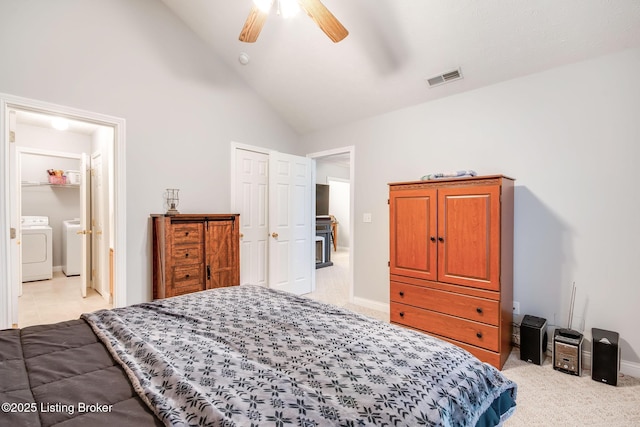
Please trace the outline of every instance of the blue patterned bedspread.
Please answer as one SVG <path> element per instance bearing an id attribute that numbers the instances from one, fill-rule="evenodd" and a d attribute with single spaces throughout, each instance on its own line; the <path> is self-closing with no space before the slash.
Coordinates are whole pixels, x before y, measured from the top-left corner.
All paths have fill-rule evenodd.
<path id="1" fill-rule="evenodd" d="M 374 425 L 405 426 L 473 426 L 493 401 L 506 391 L 515 401 L 516 385 L 491 366 L 480 362 L 464 350 L 429 336 L 305 298 L 256 286 L 240 286 L 207 291 L 116 309 L 82 315 L 125 369 L 140 396 L 166 425 L 235 426 L 339 426 Z M 503 415 L 503 421 L 512 413 L 512 408 Z"/>

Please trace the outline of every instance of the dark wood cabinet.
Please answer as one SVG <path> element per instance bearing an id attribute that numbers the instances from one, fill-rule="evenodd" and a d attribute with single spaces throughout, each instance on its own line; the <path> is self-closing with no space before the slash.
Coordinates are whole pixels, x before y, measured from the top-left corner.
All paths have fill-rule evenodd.
<path id="1" fill-rule="evenodd" d="M 185 214 L 176 215 L 152 215 L 153 249 L 153 299 L 170 297 L 213 288 L 239 285 L 239 214 L 211 214 L 207 215 Z"/>
<path id="2" fill-rule="evenodd" d="M 390 184 L 390 287 L 391 321 L 444 338 L 468 350 L 479 358 L 501 369 L 511 350 L 513 283 L 513 180 L 503 176 L 488 176 Z"/>

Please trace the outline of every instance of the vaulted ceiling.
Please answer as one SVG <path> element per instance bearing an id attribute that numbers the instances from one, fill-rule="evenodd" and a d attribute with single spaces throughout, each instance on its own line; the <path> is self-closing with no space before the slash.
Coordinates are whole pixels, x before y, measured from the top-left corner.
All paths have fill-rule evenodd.
<path id="1" fill-rule="evenodd" d="M 253 3 L 249 0 L 161 0 L 211 47 L 212 51 L 232 68 L 298 132 L 302 134 L 448 96 L 570 63 L 630 48 L 640 47 L 640 0 L 322 0 L 328 8 L 351 33 L 335 45 L 304 12 L 286 20 L 272 12 L 256 42 L 251 44 L 239 42 L 238 37 Z M 463 78 L 431 89 L 424 79 L 460 68 Z M 250 61 L 245 66 L 238 61 L 243 51 Z"/>

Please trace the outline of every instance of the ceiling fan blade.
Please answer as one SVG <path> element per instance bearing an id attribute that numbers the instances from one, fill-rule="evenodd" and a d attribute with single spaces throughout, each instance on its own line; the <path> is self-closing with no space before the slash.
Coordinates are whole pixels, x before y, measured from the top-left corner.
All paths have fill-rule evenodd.
<path id="1" fill-rule="evenodd" d="M 256 41 L 265 23 L 268 14 L 262 11 L 254 5 L 253 5 L 242 30 L 239 36 L 239 40 L 243 42 L 252 43 Z"/>
<path id="2" fill-rule="evenodd" d="M 298 0 L 299 4 L 329 38 L 335 43 L 339 42 L 346 37 L 349 33 L 348 31 L 326 7 L 318 0 Z"/>

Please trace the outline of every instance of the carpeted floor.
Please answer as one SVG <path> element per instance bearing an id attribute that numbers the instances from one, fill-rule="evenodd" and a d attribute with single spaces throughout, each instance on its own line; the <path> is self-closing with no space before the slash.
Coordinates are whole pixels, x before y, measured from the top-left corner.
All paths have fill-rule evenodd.
<path id="1" fill-rule="evenodd" d="M 640 379 L 620 376 L 617 387 L 596 382 L 591 379 L 590 371 L 586 370 L 581 377 L 566 374 L 553 369 L 550 356 L 542 366 L 530 364 L 520 360 L 519 349 L 514 349 L 503 369 L 503 373 L 510 379 L 518 384 L 517 408 L 513 416 L 503 424 L 507 427 L 530 426 L 561 427 L 586 426 L 611 427 L 640 427 Z M 348 252 L 340 249 L 332 254 L 334 266 L 316 270 L 316 292 L 306 296 L 343 307 L 388 322 L 389 314 L 347 303 L 349 299 L 348 282 L 348 274 L 349 261 Z"/>
<path id="2" fill-rule="evenodd" d="M 585 370 L 581 377 L 566 374 L 553 369 L 550 356 L 542 366 L 531 364 L 520 360 L 519 350 L 515 347 L 503 369 L 504 375 L 518 384 L 517 408 L 514 414 L 504 425 L 509 426 L 600 426 L 605 427 L 640 426 L 640 379 L 620 375 L 616 387 L 592 381 L 590 371 Z"/>

